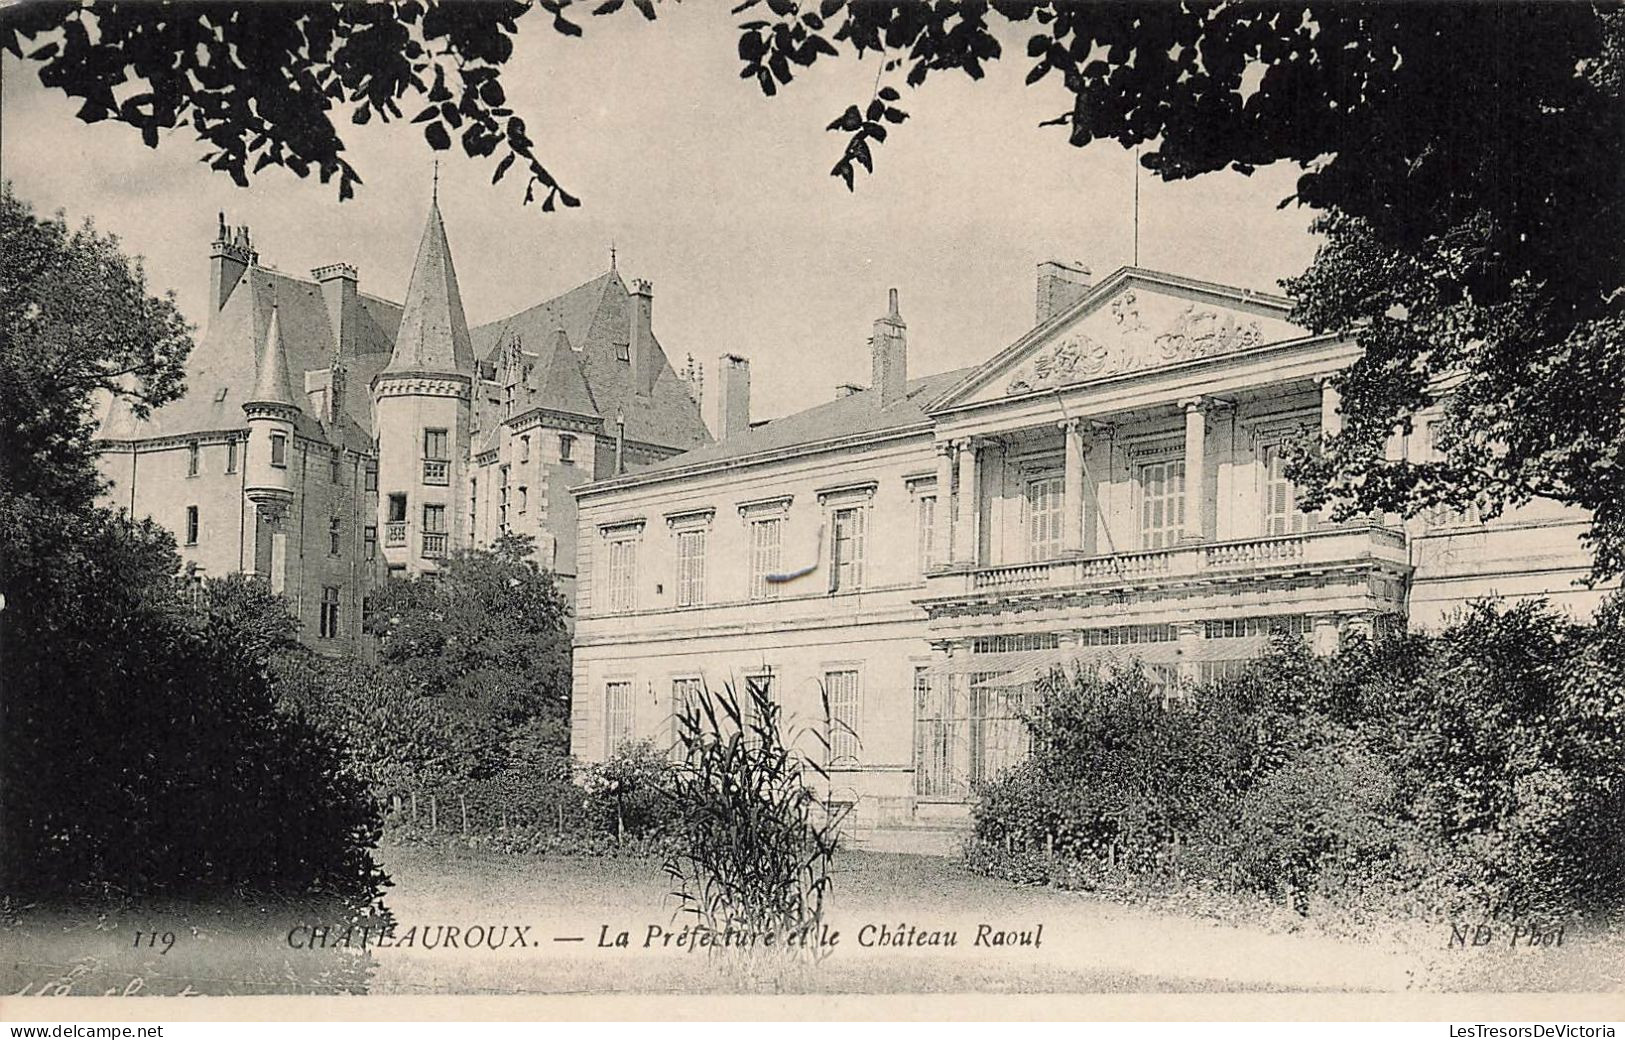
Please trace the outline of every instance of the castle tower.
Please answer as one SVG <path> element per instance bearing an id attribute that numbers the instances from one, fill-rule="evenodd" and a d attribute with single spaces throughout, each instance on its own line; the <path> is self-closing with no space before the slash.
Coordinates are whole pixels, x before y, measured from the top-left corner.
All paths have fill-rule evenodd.
<path id="1" fill-rule="evenodd" d="M 383 554 L 392 574 L 415 574 L 431 569 L 454 549 L 470 545 L 466 514 L 470 414 L 475 367 L 472 347 L 454 267 L 437 200 L 431 206 L 404 301 L 399 329 L 390 361 L 372 382 L 375 428 L 378 440 L 379 524 L 383 531 Z"/>
<path id="2" fill-rule="evenodd" d="M 291 472 L 296 418 L 299 411 L 292 394 L 277 308 L 273 305 L 266 341 L 258 359 L 254 389 L 243 405 L 249 429 L 245 463 L 245 494 L 254 507 L 253 542 L 253 572 L 268 577 L 273 592 L 282 593 L 286 575 L 286 534 L 283 521 L 293 498 Z"/>

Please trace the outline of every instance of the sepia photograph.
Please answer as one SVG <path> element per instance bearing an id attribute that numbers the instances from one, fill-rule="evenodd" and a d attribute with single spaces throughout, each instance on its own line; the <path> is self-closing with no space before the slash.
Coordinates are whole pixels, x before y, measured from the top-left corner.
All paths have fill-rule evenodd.
<path id="1" fill-rule="evenodd" d="M 114 2 L 0 3 L 0 1019 L 20 1023 L 184 1021 L 998 1019 L 1548 1023 L 1530 1036 L 1611 1036 L 1625 1009 L 1625 9 L 1611 3 L 1033 0 L 610 0 Z"/>

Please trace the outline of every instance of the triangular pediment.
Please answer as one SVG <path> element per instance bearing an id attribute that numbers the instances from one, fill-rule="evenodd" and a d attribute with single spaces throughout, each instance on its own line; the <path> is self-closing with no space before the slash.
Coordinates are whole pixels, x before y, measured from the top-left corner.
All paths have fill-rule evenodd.
<path id="1" fill-rule="evenodd" d="M 1287 320 L 1292 304 L 1285 298 L 1126 267 L 1099 283 L 1068 309 L 1034 329 L 982 365 L 931 406 L 930 410 L 988 402 L 1035 392 L 1163 368 L 1304 337 L 1309 333 Z"/>

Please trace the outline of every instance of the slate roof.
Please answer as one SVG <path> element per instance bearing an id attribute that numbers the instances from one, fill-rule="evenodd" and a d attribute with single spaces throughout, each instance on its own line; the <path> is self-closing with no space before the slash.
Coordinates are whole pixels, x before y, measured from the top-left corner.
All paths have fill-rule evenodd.
<path id="1" fill-rule="evenodd" d="M 878 407 L 879 394 L 871 388 L 754 426 L 748 430 L 638 470 L 632 477 L 640 477 L 688 467 L 743 458 L 765 452 L 808 446 L 828 441 L 898 430 L 929 422 L 924 407 L 972 371 L 965 368 L 909 380 L 906 398 L 884 409 Z"/>
<path id="2" fill-rule="evenodd" d="M 454 266 L 440 211 L 436 200 L 431 206 L 414 264 L 400 318 L 396 342 L 386 372 L 473 372 L 474 356 Z"/>
<path id="3" fill-rule="evenodd" d="M 265 349 L 274 300 L 293 402 L 304 405 L 304 372 L 330 367 L 335 340 L 320 285 L 265 268 L 249 267 L 219 313 L 212 317 L 187 362 L 187 395 L 153 412 L 147 420 L 137 419 L 126 402 L 111 401 L 98 436 L 116 440 L 165 437 L 245 428 L 246 420 L 241 406 L 254 394 L 261 352 Z M 390 356 L 400 312 L 398 305 L 363 294 L 357 308 L 359 322 L 353 355 L 349 356 L 344 406 L 345 424 L 341 431 L 325 431 L 317 419 L 302 410 L 295 423 L 299 434 L 362 449 L 371 446 L 371 381 Z"/>
<path id="4" fill-rule="evenodd" d="M 633 393 L 628 364 L 619 359 L 619 345 L 629 341 L 630 295 L 614 269 L 559 296 L 505 318 L 468 329 L 439 209 L 431 206 L 405 305 L 359 292 L 352 352 L 347 356 L 343 430 L 328 430 L 306 410 L 305 372 L 330 368 L 336 339 L 320 284 L 262 267 L 249 267 L 219 312 L 210 318 L 187 363 L 187 395 L 139 420 L 125 401 L 105 401 L 98 437 L 110 440 L 146 439 L 239 429 L 247 425 L 242 406 L 252 396 L 275 302 L 291 400 L 302 409 L 295 423 L 300 435 L 366 450 L 372 443 L 371 381 L 383 369 L 475 371 L 477 361 L 500 362 L 500 350 L 516 336 L 534 369 L 526 400 L 515 402 L 517 411 L 539 406 L 613 423 L 618 409 L 625 413 L 627 439 L 679 449 L 708 442 L 710 437 L 688 387 L 661 355 L 656 383 L 648 396 Z M 494 428 L 483 383 L 474 403 L 477 425 L 488 431 Z"/>
<path id="5" fill-rule="evenodd" d="M 603 418 L 605 424 L 613 424 L 618 413 L 624 415 L 627 440 L 681 448 L 707 443 L 711 438 L 688 386 L 674 371 L 656 337 L 651 337 L 657 352 L 658 375 L 650 395 L 638 395 L 632 390 L 629 363 L 620 359 L 620 351 L 629 341 L 631 297 L 617 270 L 612 270 L 560 296 L 510 316 L 472 329 L 471 334 L 477 356 L 501 372 L 501 350 L 516 339 L 543 380 L 531 400 L 515 402 L 515 411 L 538 406 Z M 560 351 L 561 344 L 572 348 L 573 359 Z"/>

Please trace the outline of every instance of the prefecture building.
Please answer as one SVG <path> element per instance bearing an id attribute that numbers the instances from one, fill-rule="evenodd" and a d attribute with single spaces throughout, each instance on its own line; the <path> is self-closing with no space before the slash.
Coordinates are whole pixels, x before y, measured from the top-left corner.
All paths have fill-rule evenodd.
<path id="1" fill-rule="evenodd" d="M 658 461 L 711 441 L 699 409 L 699 381 L 692 363 L 675 372 L 652 329 L 652 288 L 645 282 L 624 283 L 616 269 L 520 313 L 469 327 L 438 203 L 431 206 L 406 292 L 399 302 L 361 291 L 358 268 L 345 262 L 317 268 L 305 279 L 262 266 L 246 227 L 228 228 L 223 216 L 209 253 L 210 313 L 186 371 L 187 395 L 143 418 L 113 401 L 98 430 L 107 501 L 173 529 L 187 567 L 195 576 L 255 572 L 286 597 L 302 622 L 302 635 L 321 649 L 343 650 L 359 636 L 367 589 L 390 576 L 428 573 L 457 548 L 488 545 L 506 532 L 533 536 L 537 561 L 556 572 L 567 595 L 574 595 L 576 525 L 571 487 Z"/>
<path id="2" fill-rule="evenodd" d="M 1034 680 L 1055 664 L 1136 656 L 1165 677 L 1211 678 L 1259 654 L 1274 632 L 1298 633 L 1324 653 L 1347 633 L 1391 625 L 1431 626 L 1475 596 L 1545 596 L 1575 612 L 1589 611 L 1599 595 L 1575 583 L 1587 572 L 1583 515 L 1541 502 L 1484 524 L 1465 512 L 1334 524 L 1300 510 L 1282 465 L 1282 445 L 1303 433 L 1336 429 L 1340 413 L 1332 378 L 1358 356 L 1356 344 L 1292 326 L 1289 299 L 1132 267 L 1092 283 L 1087 272 L 1052 263 L 1039 266 L 1036 326 L 973 368 L 916 377 L 908 370 L 906 328 L 895 293 L 872 329 L 870 386 L 840 388 L 824 403 L 767 423 L 750 423 L 748 362 L 727 356 L 717 366 L 718 439 L 636 471 L 578 484 L 573 752 L 594 761 L 629 739 L 671 742 L 673 709 L 704 684 L 766 687 L 794 723 L 822 726 L 825 695 L 835 720 L 828 733 L 834 798 L 856 803 L 859 826 L 904 827 L 963 818 L 968 792 L 1026 750 L 1018 706 Z M 1425 415 L 1412 436 L 1396 439 L 1390 450 L 1421 458 L 1431 450 Z"/>

